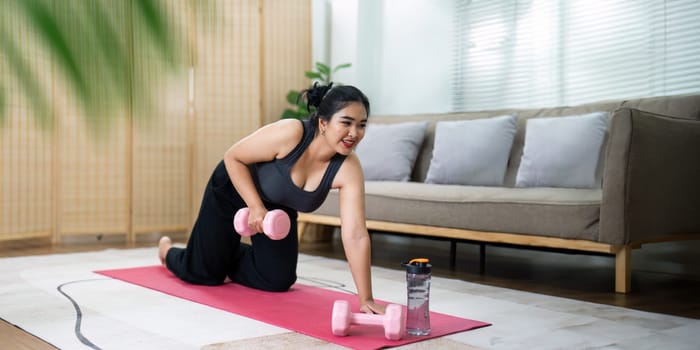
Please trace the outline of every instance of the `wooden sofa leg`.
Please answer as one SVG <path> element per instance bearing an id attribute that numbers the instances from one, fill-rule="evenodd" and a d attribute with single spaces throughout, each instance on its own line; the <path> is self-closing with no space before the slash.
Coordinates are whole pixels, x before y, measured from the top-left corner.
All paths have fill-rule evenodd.
<path id="1" fill-rule="evenodd" d="M 480 250 L 479 257 L 479 269 L 480 275 L 484 275 L 485 273 L 486 255 L 485 257 L 486 251 L 486 247 L 485 243 L 480 243 L 479 252 Z"/>
<path id="2" fill-rule="evenodd" d="M 298 221 L 297 222 L 298 241 L 298 242 L 302 242 L 302 238 L 307 224 L 306 222 Z"/>
<path id="3" fill-rule="evenodd" d="M 311 222 L 303 222 L 299 221 L 297 224 L 298 238 L 299 242 L 311 243 L 315 243 L 326 242 L 331 241 L 335 227 L 336 226 L 332 226 L 323 224 L 319 224 Z"/>
<path id="4" fill-rule="evenodd" d="M 629 244 L 624 246 L 616 253 L 615 260 L 615 291 L 618 293 L 629 293 L 631 286 L 631 254 L 632 248 Z"/>
<path id="5" fill-rule="evenodd" d="M 449 263 L 450 269 L 455 269 L 456 265 L 456 255 L 457 241 L 453 240 L 451 241 L 450 242 L 450 259 Z"/>

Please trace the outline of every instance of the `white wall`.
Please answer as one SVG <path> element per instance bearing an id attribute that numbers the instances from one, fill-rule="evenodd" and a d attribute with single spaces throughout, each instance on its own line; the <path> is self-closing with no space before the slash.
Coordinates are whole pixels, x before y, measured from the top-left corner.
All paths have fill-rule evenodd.
<path id="1" fill-rule="evenodd" d="M 444 82 L 449 82 L 449 72 L 452 53 L 450 48 L 453 0 L 313 0 L 313 59 L 333 66 L 348 62 L 354 65 L 349 69 L 341 70 L 334 78 L 341 83 L 355 85 L 364 91 L 370 99 L 373 114 L 407 114 L 449 112 L 450 103 L 449 86 Z"/>

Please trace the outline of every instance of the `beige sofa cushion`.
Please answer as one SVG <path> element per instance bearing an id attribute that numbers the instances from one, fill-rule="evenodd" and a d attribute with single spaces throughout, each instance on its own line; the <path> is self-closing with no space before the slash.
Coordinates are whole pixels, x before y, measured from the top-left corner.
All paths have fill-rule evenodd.
<path id="1" fill-rule="evenodd" d="M 498 186 L 502 185 L 514 136 L 517 130 L 517 117 L 511 115 L 473 120 L 451 121 L 441 121 L 436 123 L 435 142 L 430 165 L 425 182 L 439 184 Z"/>
<path id="2" fill-rule="evenodd" d="M 515 187 L 551 187 L 574 188 L 600 188 L 600 182 L 596 180 L 596 171 L 608 126 L 608 112 L 598 112 L 574 116 L 542 118 L 531 118 L 527 122 L 523 152 L 516 180 Z"/>
<path id="3" fill-rule="evenodd" d="M 366 211 L 368 220 L 374 220 L 483 231 L 517 233 L 564 238 L 583 239 L 597 241 L 600 203 L 602 194 L 601 189 L 523 188 L 515 188 L 427 184 L 412 182 L 379 182 L 367 181 L 366 186 Z M 331 191 L 325 203 L 314 213 L 325 215 L 339 216 L 337 191 Z"/>
<path id="4" fill-rule="evenodd" d="M 356 152 L 361 162 L 365 179 L 372 181 L 408 181 L 415 163 L 416 158 L 424 139 L 428 122 L 424 121 L 389 124 L 370 124 L 367 128 L 364 137 L 356 148 Z"/>

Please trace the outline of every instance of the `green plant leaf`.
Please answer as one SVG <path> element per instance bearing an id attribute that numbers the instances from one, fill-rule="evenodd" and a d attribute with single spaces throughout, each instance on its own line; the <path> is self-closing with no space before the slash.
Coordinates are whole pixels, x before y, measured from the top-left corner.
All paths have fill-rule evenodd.
<path id="1" fill-rule="evenodd" d="M 296 119 L 297 114 L 298 113 L 290 109 L 286 109 L 283 111 L 282 118 L 285 119 L 294 118 Z"/>
<path id="2" fill-rule="evenodd" d="M 19 83 L 20 89 L 23 93 L 32 103 L 34 110 L 34 115 L 35 119 L 41 127 L 47 127 L 51 125 L 50 111 L 47 97 L 43 91 L 39 82 L 32 69 L 23 58 L 19 49 L 12 40 L 6 37 L 6 32 L 0 29 L 0 51 L 5 54 L 5 60 L 9 67 L 8 71 L 12 72 Z"/>
<path id="3" fill-rule="evenodd" d="M 300 94 L 298 91 L 290 90 L 286 96 L 286 101 L 291 104 L 293 105 L 297 105 L 301 99 L 299 98 Z"/>
<path id="4" fill-rule="evenodd" d="M 0 126 L 4 125 L 5 119 L 7 114 L 6 111 L 6 95 L 4 85 L 0 84 Z"/>
<path id="5" fill-rule="evenodd" d="M 291 119 L 289 118 L 298 119 L 303 119 L 307 118 L 308 114 L 302 111 L 295 111 L 291 109 L 285 109 L 283 113 L 281 118 L 284 119 Z"/>
<path id="6" fill-rule="evenodd" d="M 327 76 L 330 75 L 330 67 L 320 62 L 316 62 L 316 68 L 318 72 L 322 74 Z"/>
<path id="7" fill-rule="evenodd" d="M 6 107 L 15 93 L 24 95 L 32 103 L 32 116 L 38 124 L 49 126 L 54 121 L 52 109 L 52 90 L 67 90 L 72 101 L 83 108 L 85 120 L 89 126 L 109 131 L 109 121 L 126 114 L 117 112 L 130 109 L 132 117 L 149 118 L 149 110 L 145 108 L 151 105 L 157 88 L 154 82 L 185 67 L 188 41 L 180 38 L 183 31 L 169 10 L 174 5 L 162 0 L 124 0 L 116 1 L 70 0 L 0 0 L 0 64 L 9 77 L 0 77 L 4 86 L 3 97 Z M 189 11 L 196 15 L 207 13 L 202 22 L 208 24 L 216 22 L 213 0 L 186 0 Z M 37 68 L 36 59 L 45 55 L 51 59 L 51 78 L 47 78 L 42 65 Z M 20 32 L 11 27 L 12 22 L 21 24 Z M 53 78 L 54 71 L 58 80 Z"/>
<path id="8" fill-rule="evenodd" d="M 65 32 L 58 23 L 50 8 L 50 3 L 45 1 L 31 0 L 26 1 L 20 1 L 26 14 L 26 17 L 37 31 L 39 36 L 43 39 L 47 47 L 51 49 L 55 56 L 61 63 L 60 67 L 62 68 L 73 85 L 78 95 L 87 100 L 90 93 L 83 75 L 77 63 L 75 55 L 68 44 Z"/>
<path id="9" fill-rule="evenodd" d="M 305 74 L 306 77 L 313 80 L 314 79 L 324 80 L 322 75 L 320 73 L 309 71 L 305 72 Z"/>
<path id="10" fill-rule="evenodd" d="M 129 60 L 125 43 L 121 41 L 115 30 L 115 26 L 108 23 L 110 19 L 102 2 L 97 1 L 93 3 L 89 16 L 92 21 L 92 27 L 99 46 L 99 52 L 106 63 L 105 68 L 110 75 L 110 79 L 117 87 L 116 91 L 121 102 L 127 103 L 131 93 L 127 87 L 128 82 L 127 78 L 130 71 Z"/>
<path id="11" fill-rule="evenodd" d="M 287 108 L 283 113 L 282 118 L 291 118 L 294 112 L 296 114 L 296 118 L 307 118 L 314 110 L 313 106 L 310 111 L 305 101 L 299 97 L 299 92 L 292 90 L 290 90 L 286 97 L 288 103 L 296 107 L 296 111 Z M 317 71 L 305 71 L 304 76 L 312 80 L 318 80 L 326 84 L 330 83 L 331 77 L 331 71 L 329 66 L 320 62 L 316 62 L 315 66 Z M 333 69 L 333 72 L 337 71 L 341 69 L 350 67 L 352 63 L 345 63 L 337 66 Z"/>
<path id="12" fill-rule="evenodd" d="M 164 13 L 155 0 L 138 0 L 133 2 L 138 8 L 137 14 L 142 20 L 152 37 L 153 44 L 157 45 L 159 48 L 158 52 L 162 55 L 165 60 L 171 65 L 176 62 L 174 43 L 170 34 L 173 30 L 168 22 Z"/>
<path id="13" fill-rule="evenodd" d="M 350 63 L 344 63 L 346 64 L 341 64 L 335 67 L 332 72 L 334 73 L 338 71 L 339 70 L 351 67 L 353 65 Z"/>

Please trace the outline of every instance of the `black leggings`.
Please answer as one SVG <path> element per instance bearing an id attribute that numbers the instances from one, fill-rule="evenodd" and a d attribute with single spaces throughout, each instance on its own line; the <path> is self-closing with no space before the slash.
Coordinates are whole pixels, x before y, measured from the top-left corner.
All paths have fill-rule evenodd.
<path id="1" fill-rule="evenodd" d="M 295 283 L 298 254 L 297 212 L 289 208 L 278 206 L 271 203 L 265 203 L 268 210 L 282 209 L 290 216 L 291 222 L 290 232 L 284 239 L 275 241 L 262 234 L 257 234 L 251 237 L 252 245 L 241 243 L 241 237 L 233 228 L 233 218 L 236 211 L 246 205 L 234 188 L 227 173 L 223 162 L 219 162 L 206 187 L 199 213 L 186 247 L 182 248 L 173 247 L 167 252 L 166 265 L 176 276 L 189 283 L 207 285 L 221 285 L 227 276 L 234 282 L 257 289 L 269 291 L 286 291 Z"/>

